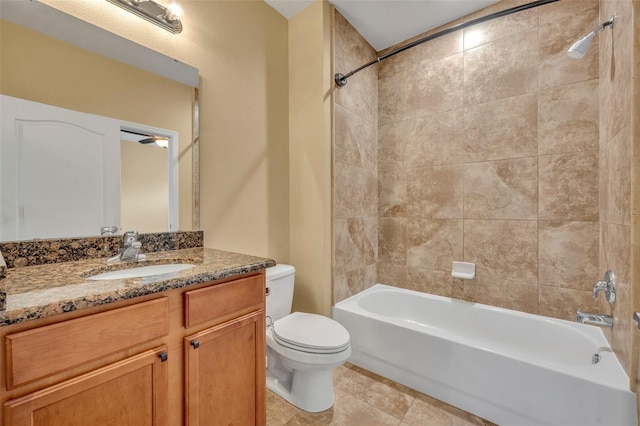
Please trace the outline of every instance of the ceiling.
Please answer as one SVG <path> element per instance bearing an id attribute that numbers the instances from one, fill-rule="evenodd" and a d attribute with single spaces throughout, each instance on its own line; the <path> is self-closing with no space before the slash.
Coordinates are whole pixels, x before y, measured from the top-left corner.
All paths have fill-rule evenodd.
<path id="1" fill-rule="evenodd" d="M 329 0 L 336 8 L 356 29 L 371 45 L 377 52 L 386 48 L 490 5 L 499 0 Z M 264 0 L 286 18 L 291 18 L 316 0 Z"/>

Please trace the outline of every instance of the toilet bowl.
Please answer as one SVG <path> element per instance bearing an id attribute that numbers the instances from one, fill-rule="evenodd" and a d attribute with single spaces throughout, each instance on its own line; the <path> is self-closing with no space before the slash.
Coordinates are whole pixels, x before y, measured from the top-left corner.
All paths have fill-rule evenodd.
<path id="1" fill-rule="evenodd" d="M 266 301 L 267 319 L 266 341 L 267 347 L 267 387 L 272 391 L 300 409 L 310 412 L 324 411 L 334 404 L 334 395 L 332 377 L 332 370 L 345 362 L 351 353 L 348 331 L 340 324 L 330 318 L 315 314 L 295 312 L 290 314 L 295 269 L 289 265 L 278 265 L 267 269 L 267 297 Z"/>

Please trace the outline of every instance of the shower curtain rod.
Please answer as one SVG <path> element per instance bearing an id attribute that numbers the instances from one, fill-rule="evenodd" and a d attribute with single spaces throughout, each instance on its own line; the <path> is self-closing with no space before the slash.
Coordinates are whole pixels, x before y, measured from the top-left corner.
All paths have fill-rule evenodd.
<path id="1" fill-rule="evenodd" d="M 375 59 L 346 74 L 337 73 L 334 77 L 334 81 L 339 88 L 346 85 L 348 78 L 360 71 L 383 60 L 423 43 L 451 33 L 462 29 L 494 19 L 533 8 L 555 2 L 560 0 L 539 0 L 534 2 L 518 6 L 494 13 L 459 24 L 430 35 L 426 36 L 378 57 Z"/>

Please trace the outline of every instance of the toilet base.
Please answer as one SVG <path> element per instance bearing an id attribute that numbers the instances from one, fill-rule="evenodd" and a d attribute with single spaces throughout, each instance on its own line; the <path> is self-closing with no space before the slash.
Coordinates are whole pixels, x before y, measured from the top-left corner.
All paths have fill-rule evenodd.
<path id="1" fill-rule="evenodd" d="M 304 411 L 314 413 L 326 410 L 332 407 L 335 399 L 334 394 L 331 370 L 317 370 L 303 371 L 297 370 L 290 376 L 292 381 L 282 381 L 270 374 L 269 370 L 267 370 L 267 388 L 298 408 Z"/>

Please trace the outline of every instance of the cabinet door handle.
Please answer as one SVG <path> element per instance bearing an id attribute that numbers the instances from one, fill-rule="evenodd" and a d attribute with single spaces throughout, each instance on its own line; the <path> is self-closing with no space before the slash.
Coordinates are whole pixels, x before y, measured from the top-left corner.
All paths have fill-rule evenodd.
<path id="1" fill-rule="evenodd" d="M 168 357 L 168 354 L 166 352 L 162 352 L 157 356 L 160 358 L 161 362 L 163 362 L 167 361 Z"/>
<path id="2" fill-rule="evenodd" d="M 195 349 L 199 348 L 200 344 L 198 340 L 194 340 L 190 342 L 191 346 Z"/>

